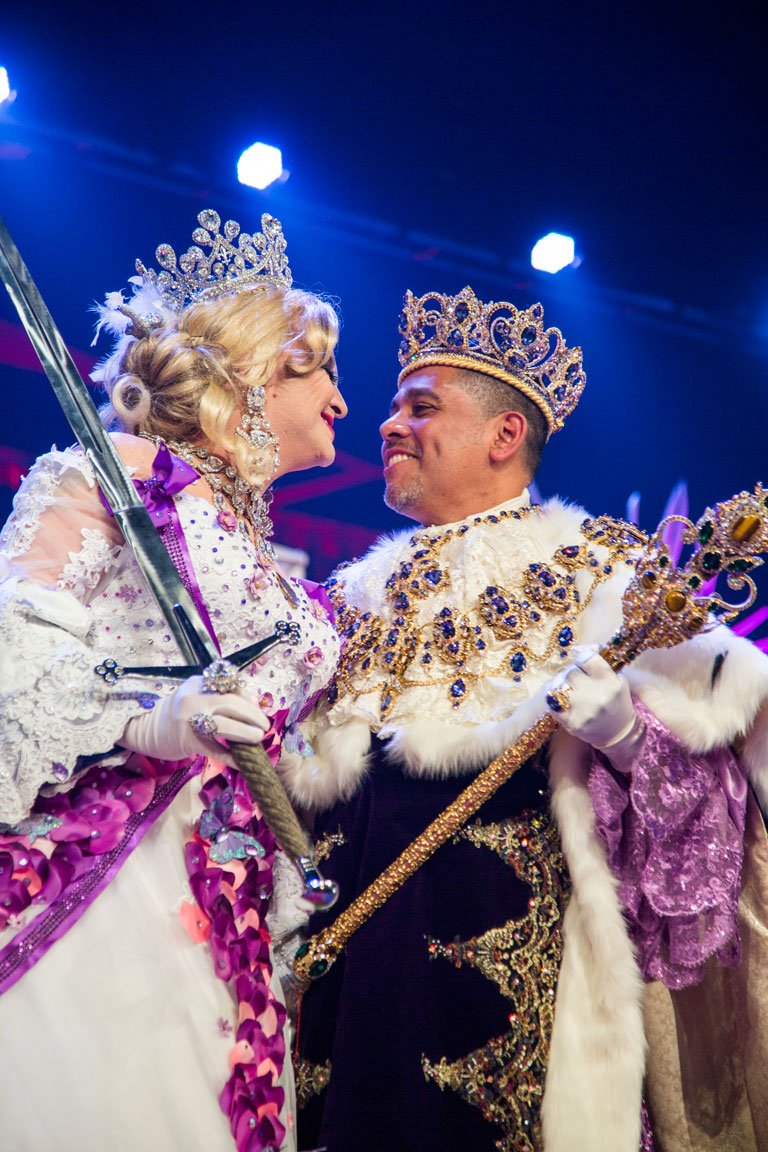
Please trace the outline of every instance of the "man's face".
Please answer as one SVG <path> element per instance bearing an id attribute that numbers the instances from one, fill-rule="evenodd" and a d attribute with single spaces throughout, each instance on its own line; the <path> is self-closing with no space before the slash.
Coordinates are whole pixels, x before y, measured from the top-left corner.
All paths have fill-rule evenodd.
<path id="1" fill-rule="evenodd" d="M 475 399 L 451 382 L 457 373 L 450 367 L 436 366 L 414 371 L 405 380 L 393 400 L 389 416 L 381 426 L 386 505 L 424 525 L 451 523 L 489 507 L 489 434 L 490 422 L 482 414 Z"/>

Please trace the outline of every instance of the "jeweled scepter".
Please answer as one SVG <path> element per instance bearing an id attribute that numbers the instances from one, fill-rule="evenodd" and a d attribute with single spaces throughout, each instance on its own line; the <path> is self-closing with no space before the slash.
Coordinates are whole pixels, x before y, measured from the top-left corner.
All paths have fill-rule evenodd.
<path id="1" fill-rule="evenodd" d="M 600 654 L 617 672 L 649 648 L 669 648 L 731 620 L 754 603 L 756 588 L 750 573 L 762 564 L 761 553 L 768 551 L 768 491 L 759 483 L 753 492 L 743 492 L 705 511 L 696 523 L 677 515 L 666 518 L 651 537 L 627 523 L 606 517 L 584 522 L 584 535 L 594 543 L 606 545 L 628 557 L 636 571 L 622 598 L 623 622 L 621 628 L 601 650 Z M 552 736 L 558 721 L 548 711 L 479 775 L 333 923 L 299 948 L 293 967 L 304 985 L 322 976 L 338 958 L 352 936 L 440 846 L 458 832 L 471 816 Z M 682 525 L 682 542 L 693 548 L 684 566 L 675 566 L 664 538 L 665 528 L 674 523 Z M 714 590 L 713 580 L 723 574 L 731 591 L 746 590 L 744 598 L 731 604 Z M 548 697 L 547 703 L 556 711 L 567 708 L 567 697 L 557 692 Z"/>
<path id="2" fill-rule="evenodd" d="M 203 671 L 210 691 L 229 691 L 237 681 L 237 669 L 265 652 L 264 643 L 222 661 L 120 458 L 100 419 L 84 382 L 3 221 L 0 218 L 0 276 L 73 431 L 139 567 L 187 664 L 173 669 L 150 669 L 153 676 L 170 674 L 180 679 Z M 231 743 L 232 755 L 276 839 L 302 875 L 305 899 L 315 907 L 330 907 L 338 896 L 335 883 L 323 879 L 317 869 L 310 846 L 283 787 L 262 747 Z M 136 675 L 148 670 L 120 669 L 113 660 L 106 673 L 129 672 Z M 265 646 L 286 639 L 288 632 L 270 637 Z"/>

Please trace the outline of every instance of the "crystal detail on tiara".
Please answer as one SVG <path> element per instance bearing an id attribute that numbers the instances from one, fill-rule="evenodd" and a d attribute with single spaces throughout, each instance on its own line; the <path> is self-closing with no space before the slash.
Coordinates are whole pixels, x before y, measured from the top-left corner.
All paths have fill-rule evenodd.
<path id="1" fill-rule="evenodd" d="M 543 306 L 537 303 L 524 311 L 507 302 L 481 302 L 470 287 L 465 287 L 456 297 L 432 292 L 418 298 L 407 291 L 399 322 L 401 379 L 420 366 L 429 364 L 462 367 L 487 373 L 512 385 L 529 397 L 545 415 L 550 434 L 560 428 L 577 403 L 586 382 L 580 348 L 568 348 L 558 328 L 544 328 Z"/>
<path id="2" fill-rule="evenodd" d="M 190 303 L 213 299 L 227 293 L 247 290 L 264 283 L 289 288 L 293 284 L 286 254 L 286 242 L 280 222 L 267 213 L 261 216 L 261 233 L 249 234 L 242 232 L 239 222 L 228 220 L 222 225 L 220 215 L 210 208 L 198 213 L 198 226 L 192 233 L 193 245 L 179 257 L 169 244 L 161 244 L 156 250 L 156 259 L 162 271 L 147 268 L 139 259 L 136 263 L 137 282 L 144 286 L 153 286 L 171 312 L 178 312 Z"/>

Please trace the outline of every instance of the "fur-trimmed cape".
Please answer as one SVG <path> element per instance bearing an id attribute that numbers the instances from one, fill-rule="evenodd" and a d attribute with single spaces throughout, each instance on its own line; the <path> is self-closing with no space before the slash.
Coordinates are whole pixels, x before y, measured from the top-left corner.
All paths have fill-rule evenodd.
<path id="1" fill-rule="evenodd" d="M 644 988 L 602 843 L 597 839 L 587 781 L 591 753 L 587 746 L 560 730 L 550 742 L 552 805 L 574 889 L 564 919 L 565 944 L 542 1112 L 546 1152 L 637 1152 L 640 1136 L 639 1120 L 646 1061 L 646 1038 L 643 1017 Z M 385 725 L 379 721 L 371 694 L 333 706 L 321 706 L 305 725 L 314 756 L 284 756 L 280 769 L 298 806 L 318 811 L 354 794 L 364 774 L 372 732 L 387 740 L 390 758 L 401 765 L 405 776 L 472 775 L 510 744 L 545 711 L 544 694 L 556 666 L 551 662 L 531 670 L 523 684 L 501 683 L 485 695 L 470 721 L 429 688 L 406 691 Z M 746 640 L 721 627 L 671 650 L 643 654 L 625 673 L 633 691 L 684 746 L 699 754 L 730 745 L 736 746 L 763 807 L 768 800 L 768 658 Z M 547 563 L 560 546 L 587 543 L 581 531 L 585 511 L 553 500 L 531 517 L 475 526 L 451 541 L 442 555 L 454 583 L 445 602 L 462 608 L 474 602 L 487 585 L 511 586 L 531 559 Z M 413 532 L 407 531 L 382 540 L 361 560 L 339 572 L 339 584 L 348 602 L 378 615 L 386 614 L 385 583 L 413 550 Z M 604 644 L 620 624 L 621 596 L 630 574 L 625 565 L 617 564 L 612 577 L 600 585 L 578 620 L 576 639 L 581 644 Z M 665 1145 L 665 1152 L 693 1149 L 726 1150 L 717 1132 L 698 1143 Z M 607 554 L 589 543 L 603 561 Z"/>

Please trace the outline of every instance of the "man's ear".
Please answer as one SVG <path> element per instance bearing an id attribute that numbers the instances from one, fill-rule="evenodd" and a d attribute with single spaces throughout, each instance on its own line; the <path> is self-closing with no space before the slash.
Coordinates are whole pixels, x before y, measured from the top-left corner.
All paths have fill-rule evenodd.
<path id="1" fill-rule="evenodd" d="M 492 438 L 489 451 L 490 459 L 496 463 L 502 463 L 510 459 L 518 453 L 525 439 L 528 428 L 526 418 L 522 413 L 513 410 L 502 413 L 495 417 L 495 424 L 492 430 Z"/>

